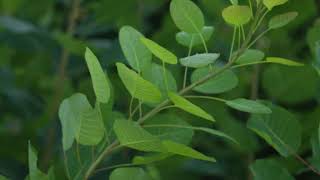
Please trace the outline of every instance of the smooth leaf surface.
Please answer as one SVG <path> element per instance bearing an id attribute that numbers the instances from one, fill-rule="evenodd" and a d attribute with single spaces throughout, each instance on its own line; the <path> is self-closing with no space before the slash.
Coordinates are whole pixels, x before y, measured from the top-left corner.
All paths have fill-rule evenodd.
<path id="1" fill-rule="evenodd" d="M 141 38 L 141 42 L 158 58 L 164 62 L 170 64 L 177 64 L 177 57 L 171 52 L 161 46 L 153 41 L 149 39 L 145 38 Z"/>
<path id="2" fill-rule="evenodd" d="M 201 31 L 201 34 L 201 35 L 199 35 L 199 33 L 188 33 L 183 31 L 176 34 L 176 39 L 178 43 L 184 46 L 189 48 L 190 47 L 194 47 L 200 45 L 204 44 L 203 43 L 201 36 L 202 34 L 202 36 L 205 42 L 208 42 L 212 36 L 212 35 L 214 31 L 214 27 L 210 26 L 204 26 Z"/>
<path id="3" fill-rule="evenodd" d="M 151 176 L 147 173 L 141 168 L 133 167 L 130 167 L 126 168 L 118 168 L 112 171 L 109 178 L 111 180 L 152 180 Z"/>
<path id="4" fill-rule="evenodd" d="M 171 101 L 172 101 L 175 106 L 183 110 L 192 114 L 214 122 L 215 121 L 213 117 L 209 114 L 199 107 L 195 105 L 186 99 L 174 93 L 170 92 L 169 93 L 169 97 Z"/>
<path id="5" fill-rule="evenodd" d="M 142 165 L 149 164 L 159 161 L 163 160 L 173 155 L 170 153 L 158 153 L 154 154 L 154 153 L 150 155 L 140 156 L 135 156 L 132 161 L 133 164 Z"/>
<path id="6" fill-rule="evenodd" d="M 259 114 L 252 115 L 247 124 L 247 126 L 261 137 L 266 141 L 282 155 L 282 156 L 287 157 L 293 153 L 296 153 L 301 143 L 301 126 L 299 122 L 294 115 L 282 108 L 271 104 L 267 104 L 270 109 L 271 107 L 272 113 L 268 115 L 257 115 Z"/>
<path id="7" fill-rule="evenodd" d="M 287 2 L 289 1 L 287 0 L 263 0 L 263 4 L 270 10 L 274 9 L 273 8 L 273 7 L 281 5 L 286 3 Z"/>
<path id="8" fill-rule="evenodd" d="M 275 29 L 280 28 L 288 24 L 294 20 L 298 15 L 298 13 L 296 12 L 290 12 L 282 14 L 272 17 L 269 22 L 269 25 L 268 25 L 270 29 Z"/>
<path id="9" fill-rule="evenodd" d="M 149 68 L 152 60 L 152 55 L 150 51 L 142 44 L 140 39 L 144 36 L 139 32 L 137 30 L 130 26 L 125 26 L 120 29 L 119 36 L 119 41 L 123 52 L 125 57 L 132 68 L 139 72 L 140 72 Z"/>
<path id="10" fill-rule="evenodd" d="M 296 61 L 289 60 L 284 58 L 274 57 L 269 57 L 265 60 L 268 62 L 273 63 L 280 64 L 288 66 L 304 66 L 304 64 L 295 62 Z"/>
<path id="11" fill-rule="evenodd" d="M 262 61 L 263 60 L 265 56 L 264 52 L 263 52 L 259 50 L 253 49 L 249 49 L 245 51 L 236 61 L 236 63 L 243 64 L 247 63 L 251 63 L 259 61 Z"/>
<path id="12" fill-rule="evenodd" d="M 248 6 L 232 5 L 223 10 L 222 15 L 222 16 L 227 23 L 232 25 L 235 26 L 241 26 L 248 23 L 252 17 L 252 12 Z"/>
<path id="13" fill-rule="evenodd" d="M 106 77 L 106 75 L 103 71 L 99 62 L 97 58 L 89 48 L 87 48 L 85 53 L 85 57 L 89 70 L 92 80 L 94 91 L 98 101 L 102 103 L 106 103 L 109 101 L 110 95 L 110 87 Z"/>
<path id="14" fill-rule="evenodd" d="M 160 101 L 161 99 L 161 93 L 156 86 L 149 82 L 144 79 L 135 72 L 127 67 L 123 64 L 122 63 L 118 63 L 116 64 L 119 76 L 126 88 L 132 96 L 144 102 L 156 103 Z"/>
<path id="15" fill-rule="evenodd" d="M 259 114 L 268 114 L 272 113 L 271 109 L 263 104 L 256 101 L 240 98 L 237 99 L 225 101 L 228 106 L 241 111 L 250 113 Z"/>
<path id="16" fill-rule="evenodd" d="M 180 59 L 180 62 L 183 66 L 195 68 L 199 68 L 204 67 L 208 65 L 213 63 L 219 58 L 220 54 L 214 53 L 206 53 L 202 54 L 197 54 L 187 57 Z"/>
<path id="17" fill-rule="evenodd" d="M 4 176 L 0 175 L 0 180 L 7 180 L 9 179 Z"/>
<path id="18" fill-rule="evenodd" d="M 256 160 L 250 167 L 250 171 L 252 172 L 254 180 L 294 180 L 293 176 L 291 176 L 287 169 L 286 169 L 278 163 L 276 161 L 269 159 L 263 159 L 259 160 Z"/>
<path id="19" fill-rule="evenodd" d="M 174 22 L 178 28 L 182 31 L 189 33 L 200 33 L 204 26 L 204 17 L 201 11 L 198 6 L 191 1 L 189 0 L 172 0 L 170 6 L 170 10 L 171 16 Z"/>
<path id="20" fill-rule="evenodd" d="M 227 70 L 222 73 L 202 84 L 194 88 L 193 90 L 199 92 L 209 94 L 216 94 L 226 92 L 236 87 L 238 83 L 238 78 L 233 71 L 229 70 Z M 192 73 L 191 78 L 191 82 L 193 83 L 204 77 L 210 73 L 210 72 L 217 71 L 220 69 L 213 66 L 212 70 L 208 67 L 204 67 L 206 68 L 201 68 L 197 69 Z"/>
<path id="21" fill-rule="evenodd" d="M 37 151 L 33 148 L 30 142 L 28 144 L 28 159 L 29 165 L 29 179 L 32 180 L 48 180 L 48 177 L 42 172 L 38 169 L 37 164 L 38 159 L 37 155 Z"/>

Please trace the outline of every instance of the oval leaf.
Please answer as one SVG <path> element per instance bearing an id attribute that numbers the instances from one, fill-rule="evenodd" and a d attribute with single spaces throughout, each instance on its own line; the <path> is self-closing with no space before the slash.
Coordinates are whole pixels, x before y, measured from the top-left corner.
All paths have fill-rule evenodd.
<path id="1" fill-rule="evenodd" d="M 205 67 L 206 66 L 213 63 L 219 58 L 220 54 L 214 53 L 206 53 L 204 54 L 198 54 L 191 56 L 180 59 L 180 62 L 183 66 L 195 68 Z"/>
<path id="2" fill-rule="evenodd" d="M 290 174 L 287 169 L 286 169 L 275 161 L 276 160 L 268 159 L 263 159 L 261 160 L 257 160 L 250 166 L 250 170 L 252 173 L 255 180 L 272 180 L 270 179 L 279 180 L 294 180 L 294 179 Z"/>
<path id="3" fill-rule="evenodd" d="M 225 21 L 229 24 L 236 26 L 240 26 L 245 24 L 249 22 L 252 17 L 252 12 L 250 8 L 251 7 L 245 6 L 235 5 L 231 5 L 223 10 L 222 15 Z"/>
<path id="4" fill-rule="evenodd" d="M 268 107 L 256 101 L 248 100 L 249 99 L 238 98 L 240 99 L 229 100 L 231 101 L 226 101 L 226 104 L 231 107 L 238 110 L 245 112 L 259 114 L 268 114 L 272 113 L 271 109 Z"/>
<path id="5" fill-rule="evenodd" d="M 213 94 L 222 93 L 230 90 L 236 87 L 238 83 L 238 79 L 236 75 L 230 70 L 227 70 L 222 73 L 202 84 L 194 88 L 195 91 L 208 94 Z M 199 80 L 209 74 L 210 72 L 220 70 L 217 68 L 213 68 L 211 71 L 209 67 L 204 67 L 206 68 L 201 68 L 197 69 L 192 73 L 191 78 L 191 82 L 193 83 Z"/>
<path id="6" fill-rule="evenodd" d="M 191 1 L 189 0 L 172 0 L 170 6 L 170 10 L 171 16 L 173 20 L 179 29 L 185 32 L 190 33 L 200 33 L 204 26 L 204 17 L 201 11 L 198 6 Z"/>
<path id="7" fill-rule="evenodd" d="M 263 0 L 263 4 L 270 10 L 272 10 L 273 7 L 281 5 L 286 3 L 287 2 L 289 1 L 287 0 Z"/>
<path id="8" fill-rule="evenodd" d="M 253 49 L 249 49 L 247 50 L 238 58 L 236 62 L 240 64 L 252 63 L 254 62 L 261 61 L 263 60 L 265 56 L 264 52 L 263 52 L 259 50 Z"/>
<path id="9" fill-rule="evenodd" d="M 156 103 L 160 101 L 161 99 L 161 93 L 156 86 L 151 83 L 150 82 L 145 80 L 132 70 L 131 70 L 123 64 L 122 63 L 118 63 L 116 64 L 118 71 L 118 73 L 120 77 L 126 88 L 132 96 L 144 102 Z"/>
<path id="10" fill-rule="evenodd" d="M 99 62 L 97 58 L 92 52 L 89 48 L 86 48 L 85 57 L 87 64 L 92 79 L 93 87 L 95 93 L 98 101 L 102 103 L 106 103 L 109 101 L 110 95 L 110 89 L 109 84 L 107 80 L 106 75 L 103 71 Z"/>
<path id="11" fill-rule="evenodd" d="M 178 43 L 186 47 L 193 47 L 204 44 L 203 43 L 201 37 L 199 34 L 200 33 L 189 33 L 185 32 L 181 31 L 183 32 L 178 32 L 176 35 L 176 39 Z M 201 34 L 205 42 L 209 41 L 214 31 L 214 27 L 210 26 L 206 26 L 202 28 Z"/>
<path id="12" fill-rule="evenodd" d="M 295 19 L 298 15 L 298 13 L 296 12 L 290 12 L 282 14 L 272 17 L 269 22 L 269 28 L 271 29 L 275 29 L 280 28 L 288 24 Z"/>
<path id="13" fill-rule="evenodd" d="M 135 29 L 130 26 L 125 26 L 120 29 L 119 36 L 119 40 L 123 53 L 131 67 L 137 71 L 140 72 L 149 68 L 150 65 L 152 60 L 152 55 L 150 51 L 141 43 L 140 39 L 144 36 L 139 32 Z"/>
<path id="14" fill-rule="evenodd" d="M 266 60 L 267 62 L 279 64 L 290 66 L 304 66 L 304 64 L 295 62 L 296 61 L 289 60 L 284 58 L 274 57 L 268 57 Z"/>
<path id="15" fill-rule="evenodd" d="M 202 109 L 184 98 L 174 93 L 170 92 L 169 93 L 168 95 L 170 99 L 173 102 L 175 106 L 183 110 L 192 114 L 203 118 L 214 122 L 215 121 L 213 117 Z"/>
<path id="16" fill-rule="evenodd" d="M 177 64 L 177 57 L 172 53 L 166 49 L 159 45 L 153 41 L 149 39 L 145 38 L 141 38 L 142 43 L 158 58 L 164 62 L 170 64 Z"/>

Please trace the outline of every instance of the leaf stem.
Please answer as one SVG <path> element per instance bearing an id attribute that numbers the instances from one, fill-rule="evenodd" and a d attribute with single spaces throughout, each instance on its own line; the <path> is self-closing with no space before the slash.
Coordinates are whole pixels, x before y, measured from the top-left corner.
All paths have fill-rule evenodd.
<path id="1" fill-rule="evenodd" d="M 221 102 L 226 103 L 227 100 L 221 98 L 208 96 L 183 96 L 186 98 L 193 98 L 202 99 L 206 99 L 213 100 Z"/>

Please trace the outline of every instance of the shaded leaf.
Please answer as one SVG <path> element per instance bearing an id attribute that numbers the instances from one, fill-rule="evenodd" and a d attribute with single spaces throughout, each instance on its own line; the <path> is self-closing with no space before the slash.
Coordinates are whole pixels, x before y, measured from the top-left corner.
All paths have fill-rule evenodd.
<path id="1" fill-rule="evenodd" d="M 230 100 L 226 101 L 226 104 L 231 107 L 238 110 L 245 112 L 259 114 L 268 114 L 272 113 L 272 112 L 269 107 L 266 106 L 256 101 L 240 98 L 238 99 Z"/>
<path id="2" fill-rule="evenodd" d="M 252 12 L 248 6 L 232 5 L 223 10 L 222 15 L 222 16 L 227 23 L 236 26 L 240 26 L 248 23 L 252 17 Z"/>
<path id="3" fill-rule="evenodd" d="M 132 70 L 131 70 L 123 64 L 122 63 L 118 63 L 116 64 L 119 76 L 126 88 L 132 96 L 144 102 L 156 103 L 160 101 L 161 99 L 161 93 L 156 86 L 151 83 L 150 82 L 145 80 Z"/>
<path id="4" fill-rule="evenodd" d="M 212 53 L 205 53 L 203 54 L 198 54 L 191 56 L 180 59 L 180 62 L 183 66 L 197 68 L 205 67 L 206 66 L 213 63 L 219 58 L 220 54 Z"/>
<path id="5" fill-rule="evenodd" d="M 169 95 L 168 93 L 170 99 L 174 104 L 177 107 L 183 110 L 192 114 L 214 122 L 215 121 L 213 117 L 209 114 L 199 107 L 195 105 L 186 99 L 174 93 L 170 92 L 169 91 Z"/>
<path id="6" fill-rule="evenodd" d="M 37 164 L 38 159 L 36 150 L 34 149 L 29 140 L 28 145 L 28 151 L 29 173 L 29 179 L 32 180 L 48 180 L 48 179 L 47 175 L 42 172 L 38 169 Z"/>
<path id="7" fill-rule="evenodd" d="M 177 64 L 177 57 L 171 52 L 161 46 L 153 41 L 149 39 L 145 38 L 141 38 L 141 42 L 158 58 L 164 62 L 170 64 Z"/>
<path id="8" fill-rule="evenodd" d="M 200 33 L 204 26 L 204 17 L 201 11 L 198 6 L 191 1 L 189 0 L 172 0 L 170 6 L 170 11 L 172 19 L 180 30 L 189 33 Z"/>
<path id="9" fill-rule="evenodd" d="M 295 19 L 298 15 L 298 13 L 296 12 L 290 12 L 282 14 L 272 17 L 269 22 L 269 25 L 268 25 L 270 29 L 275 29 L 280 28 L 288 24 Z"/>
<path id="10" fill-rule="evenodd" d="M 253 49 L 249 49 L 245 51 L 236 61 L 236 63 L 243 64 L 247 63 L 251 63 L 259 61 L 262 61 L 263 60 L 265 56 L 264 52 L 263 52 L 259 50 Z"/>
<path id="11" fill-rule="evenodd" d="M 151 176 L 145 172 L 142 168 L 132 167 L 128 168 L 118 168 L 112 171 L 109 178 L 111 180 L 152 180 Z"/>
<path id="12" fill-rule="evenodd" d="M 4 176 L 0 175 L 0 180 L 7 180 L 9 179 Z"/>
<path id="13" fill-rule="evenodd" d="M 189 33 L 182 31 L 183 32 L 178 32 L 176 35 L 176 39 L 178 43 L 186 47 L 191 47 L 197 46 L 203 44 L 201 37 L 199 34 L 200 33 Z M 201 34 L 205 42 L 209 41 L 214 31 L 214 27 L 210 26 L 204 26 L 201 31 Z M 191 45 L 192 42 L 192 46 Z"/>
<path id="14" fill-rule="evenodd" d="M 270 159 L 263 159 L 261 160 L 256 160 L 250 167 L 250 171 L 252 172 L 254 179 L 255 180 L 294 180 L 293 176 L 291 176 L 287 169 L 286 169 L 279 164 L 275 161 Z"/>
<path id="15" fill-rule="evenodd" d="M 267 62 L 279 64 L 290 66 L 304 66 L 304 64 L 295 62 L 296 61 L 289 60 L 284 58 L 274 57 L 268 57 L 266 60 Z"/>
<path id="16" fill-rule="evenodd" d="M 140 39 L 144 36 L 139 32 L 137 30 L 130 26 L 125 26 L 120 29 L 119 36 L 119 41 L 123 52 L 128 62 L 132 68 L 139 72 L 148 69 L 151 63 L 152 59 L 152 55 L 150 51 L 142 44 Z"/>
<path id="17" fill-rule="evenodd" d="M 171 156 L 173 154 L 169 153 L 156 153 L 156 154 L 141 156 L 135 156 L 132 161 L 133 164 L 141 165 L 154 163 L 155 162 L 163 160 Z"/>
<path id="18" fill-rule="evenodd" d="M 107 80 L 106 75 L 103 71 L 97 58 L 92 52 L 89 48 L 87 48 L 85 53 L 85 57 L 90 74 L 92 79 L 93 87 L 95 93 L 98 101 L 102 103 L 106 103 L 109 101 L 110 95 L 110 89 L 109 84 Z"/>

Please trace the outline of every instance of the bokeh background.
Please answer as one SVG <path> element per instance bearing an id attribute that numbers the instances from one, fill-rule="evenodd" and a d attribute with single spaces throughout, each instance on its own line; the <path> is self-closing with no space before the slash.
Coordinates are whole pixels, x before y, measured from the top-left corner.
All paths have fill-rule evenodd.
<path id="1" fill-rule="evenodd" d="M 64 180 L 63 169 L 60 123 L 56 114 L 61 101 L 75 92 L 85 93 L 93 103 L 94 96 L 91 86 L 91 80 L 83 57 L 85 46 L 90 47 L 98 57 L 103 67 L 107 71 L 112 82 L 118 89 L 115 93 L 115 110 L 126 111 L 128 104 L 128 96 L 117 76 L 114 66 L 115 61 L 125 61 L 118 40 L 118 31 L 124 25 L 130 25 L 180 56 L 185 56 L 187 50 L 175 41 L 175 35 L 178 31 L 169 14 L 169 0 L 4 0 L 0 0 L 0 173 L 14 180 L 23 179 L 28 174 L 27 163 L 27 151 L 28 139 L 38 149 L 41 169 L 46 170 L 50 164 L 54 164 L 57 176 Z M 241 146 L 229 144 L 219 139 L 202 134 L 195 136 L 192 144 L 197 149 L 214 156 L 220 161 L 216 164 L 179 158 L 170 158 L 156 165 L 163 180 L 180 179 L 191 180 L 198 179 L 237 180 L 248 179 L 248 166 L 254 157 L 259 158 L 269 157 L 277 154 L 272 148 L 246 128 L 245 123 L 247 114 L 230 111 L 213 102 L 199 101 L 203 108 L 215 115 L 219 120 L 216 127 L 233 136 L 240 142 Z M 245 68 L 238 71 L 240 82 L 239 86 L 230 92 L 220 95 L 227 98 L 240 97 L 250 97 L 252 74 L 256 74 L 259 80 L 257 96 L 262 99 L 268 99 L 285 107 L 295 113 L 303 125 L 303 143 L 300 154 L 320 169 L 320 160 L 315 160 L 309 140 L 318 127 L 320 116 L 320 99 L 319 76 L 311 65 L 300 68 L 290 68 L 269 65 L 258 68 Z M 291 0 L 285 6 L 277 7 L 267 18 L 280 12 L 297 11 L 300 15 L 294 22 L 284 28 L 270 32 L 257 43 L 256 47 L 262 50 L 269 56 L 287 57 L 306 64 L 320 64 L 319 49 L 317 54 L 316 42 L 320 40 L 320 0 Z M 210 52 L 220 52 L 223 60 L 228 55 L 232 32 L 231 28 L 225 24 L 221 16 L 221 10 L 231 3 L 227 0 L 196 0 L 206 17 L 206 24 L 216 27 L 213 38 L 208 42 Z M 302 164 L 293 158 L 285 159 L 275 157 L 292 172 L 302 168 Z M 320 179 L 309 171 L 296 173 L 296 179 Z M 171 67 L 177 81 L 182 83 L 182 69 Z M 99 179 L 106 179 L 108 170 Z M 203 51 L 200 46 L 196 51 Z"/>

